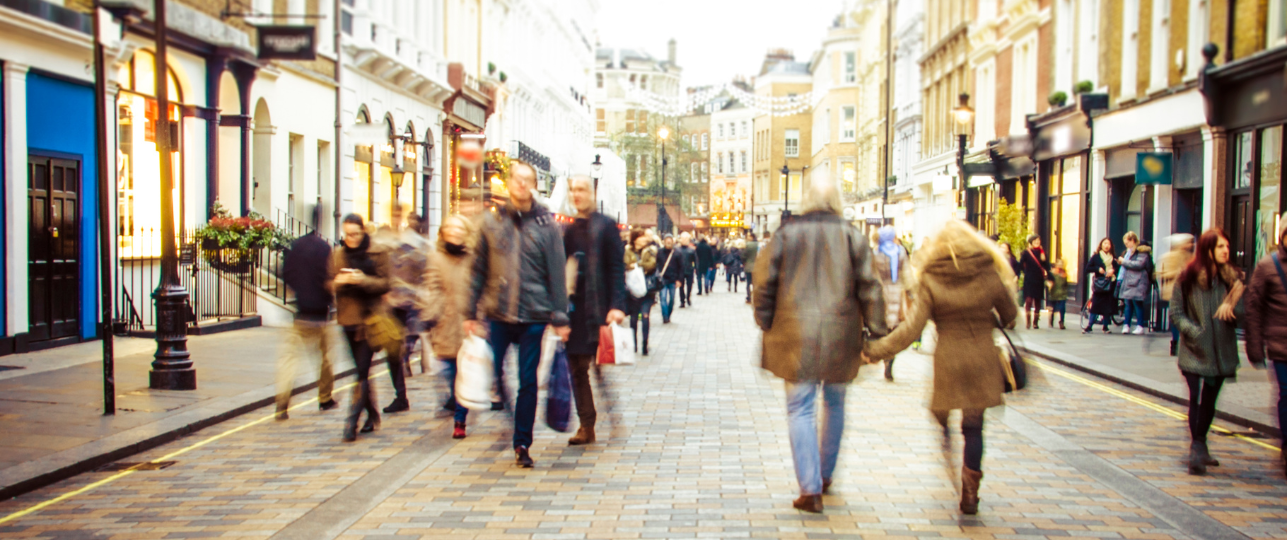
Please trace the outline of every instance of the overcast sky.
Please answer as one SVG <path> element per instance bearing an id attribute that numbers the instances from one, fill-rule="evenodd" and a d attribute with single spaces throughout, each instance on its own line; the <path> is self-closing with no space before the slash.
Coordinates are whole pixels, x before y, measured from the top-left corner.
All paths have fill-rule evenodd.
<path id="1" fill-rule="evenodd" d="M 682 83 L 685 87 L 728 82 L 734 75 L 757 76 L 765 51 L 779 47 L 792 49 L 798 61 L 806 61 L 820 45 L 827 29 L 841 7 L 841 0 L 602 0 L 598 21 L 598 33 L 601 46 L 643 49 L 659 59 L 666 58 L 666 42 L 673 37 L 678 41 L 677 63 L 684 69 Z"/>

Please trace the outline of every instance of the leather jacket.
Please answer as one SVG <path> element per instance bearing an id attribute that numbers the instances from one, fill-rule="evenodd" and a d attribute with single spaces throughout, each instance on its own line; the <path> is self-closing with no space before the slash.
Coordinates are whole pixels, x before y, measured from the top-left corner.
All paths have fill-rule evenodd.
<path id="1" fill-rule="evenodd" d="M 541 203 L 533 201 L 530 211 L 522 212 L 507 206 L 495 212 L 484 213 L 481 219 L 472 276 L 470 302 L 466 308 L 470 319 L 478 320 L 480 314 L 488 320 L 509 323 L 548 323 L 559 327 L 568 325 L 565 267 L 567 259 L 559 227 L 551 213 Z"/>

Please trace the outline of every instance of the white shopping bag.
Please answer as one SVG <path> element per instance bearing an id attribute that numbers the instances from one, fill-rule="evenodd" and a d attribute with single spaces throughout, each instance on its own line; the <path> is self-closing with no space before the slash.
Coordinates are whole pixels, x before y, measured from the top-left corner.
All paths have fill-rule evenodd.
<path id="1" fill-rule="evenodd" d="M 490 410 L 492 401 L 495 373 L 492 351 L 487 341 L 479 337 L 473 335 L 466 337 L 457 356 L 457 372 L 455 384 L 456 400 L 459 404 L 473 410 Z"/>
<path id="2" fill-rule="evenodd" d="M 634 349 L 635 345 L 633 331 L 627 326 L 616 324 L 607 325 L 608 332 L 600 331 L 600 337 L 601 341 L 597 361 L 602 365 L 631 365 L 635 363 Z M 608 344 L 601 342 L 608 338 L 610 333 L 611 340 Z"/>
<path id="3" fill-rule="evenodd" d="M 631 295 L 635 298 L 643 298 L 647 293 L 647 281 L 644 273 L 640 265 L 636 265 L 634 269 L 626 272 L 625 277 L 626 286 Z"/>
<path id="4" fill-rule="evenodd" d="M 546 389 L 549 376 L 551 363 L 557 347 L 561 340 L 554 330 L 552 326 L 547 326 L 542 339 L 540 360 L 538 366 L 538 387 L 541 391 Z"/>

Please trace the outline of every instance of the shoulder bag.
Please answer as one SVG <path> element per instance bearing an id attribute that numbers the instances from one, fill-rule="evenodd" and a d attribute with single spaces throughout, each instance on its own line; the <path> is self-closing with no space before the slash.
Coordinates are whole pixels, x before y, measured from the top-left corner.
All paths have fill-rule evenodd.
<path id="1" fill-rule="evenodd" d="M 672 249 L 668 255 L 667 259 L 660 271 L 652 275 L 648 276 L 648 285 L 647 292 L 650 294 L 660 291 L 664 286 L 663 277 L 674 254 L 676 252 Z"/>

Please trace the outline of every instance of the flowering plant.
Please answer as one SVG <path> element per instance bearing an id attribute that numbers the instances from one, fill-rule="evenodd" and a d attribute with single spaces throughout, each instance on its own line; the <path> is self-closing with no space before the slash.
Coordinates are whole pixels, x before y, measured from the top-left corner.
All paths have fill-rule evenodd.
<path id="1" fill-rule="evenodd" d="M 207 223 L 196 230 L 194 238 L 202 243 L 205 256 L 209 261 L 221 256 L 233 255 L 235 259 L 247 259 L 253 249 L 266 248 L 279 251 L 288 247 L 292 239 L 289 235 L 255 212 L 243 217 L 235 217 L 225 208 L 216 202 L 214 208 L 214 216 Z M 219 253 L 226 251 L 232 253 Z"/>

